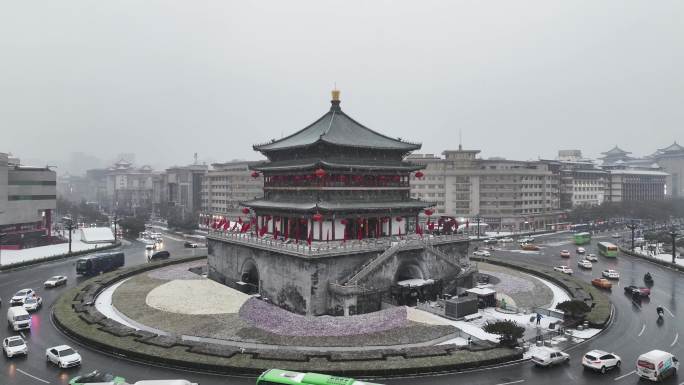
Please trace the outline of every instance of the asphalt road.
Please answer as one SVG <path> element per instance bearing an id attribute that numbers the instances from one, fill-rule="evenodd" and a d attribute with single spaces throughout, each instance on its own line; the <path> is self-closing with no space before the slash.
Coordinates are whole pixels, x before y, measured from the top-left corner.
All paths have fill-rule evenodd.
<path id="1" fill-rule="evenodd" d="M 577 266 L 574 246 L 568 233 L 540 238 L 542 249 L 539 253 L 521 253 L 513 243 L 492 252 L 497 257 L 551 266 L 565 264 L 573 268 L 575 276 L 588 281 L 599 276 L 602 270 L 609 268 L 619 270 L 621 278 L 608 293 L 615 306 L 613 326 L 595 338 L 569 351 L 571 358 L 570 364 L 544 369 L 535 368 L 530 362 L 461 373 L 405 378 L 375 379 L 374 381 L 389 384 L 415 385 L 419 384 L 444 385 L 457 382 L 472 385 L 555 384 L 632 384 L 640 382 L 634 372 L 634 362 L 639 354 L 656 348 L 672 352 L 680 357 L 684 356 L 679 336 L 684 337 L 684 322 L 678 322 L 676 317 L 684 311 L 682 275 L 643 260 L 622 255 L 614 259 L 599 256 L 592 270 L 582 270 Z M 51 275 L 65 275 L 69 277 L 69 288 L 81 280 L 75 276 L 74 260 L 72 259 L 0 274 L 0 295 L 6 302 L 16 290 L 32 286 L 44 299 L 44 308 L 33 315 L 33 330 L 27 336 L 30 352 L 28 358 L 2 359 L 3 365 L 0 384 L 66 384 L 71 377 L 97 369 L 125 376 L 131 382 L 146 379 L 184 378 L 203 385 L 216 384 L 254 384 L 254 378 L 229 377 L 195 373 L 134 363 L 118 357 L 112 357 L 69 341 L 54 328 L 49 319 L 49 308 L 63 289 L 42 290 L 42 282 Z M 583 370 L 580 364 L 581 355 L 592 348 L 614 352 L 622 357 L 623 364 L 621 369 L 610 371 L 604 375 Z M 45 362 L 44 352 L 47 347 L 65 343 L 76 347 L 83 357 L 83 367 L 61 370 Z M 643 285 L 643 276 L 649 270 L 655 281 L 650 299 L 635 304 L 623 291 L 624 285 Z M 137 242 L 125 247 L 126 265 L 146 263 L 144 246 Z M 181 242 L 166 238 L 164 246 L 174 257 L 205 251 L 183 249 Z M 591 245 L 585 247 L 588 253 L 598 254 L 595 244 L 598 240 L 611 240 L 607 235 L 594 237 Z M 659 305 L 667 309 L 665 321 L 658 325 L 655 308 Z M 684 375 L 666 380 L 665 384 L 684 385 Z M 564 259 L 559 256 L 562 249 L 571 250 L 572 258 Z M 6 328 L 0 328 L 2 337 L 13 334 Z M 3 317 L 8 305 L 2 304 Z"/>

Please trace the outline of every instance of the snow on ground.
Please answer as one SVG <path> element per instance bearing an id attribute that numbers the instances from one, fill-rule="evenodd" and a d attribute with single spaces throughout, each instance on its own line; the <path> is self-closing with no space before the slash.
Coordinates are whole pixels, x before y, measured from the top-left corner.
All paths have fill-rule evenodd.
<path id="1" fill-rule="evenodd" d="M 148 306 L 167 312 L 198 315 L 238 313 L 241 307 L 251 296 L 238 291 L 208 279 L 200 279 L 198 280 L 174 280 L 158 286 L 148 293 L 146 300 Z"/>
<path id="2" fill-rule="evenodd" d="M 588 339 L 596 335 L 602 331 L 602 329 L 599 329 L 590 328 L 582 330 L 578 330 L 572 329 L 568 330 L 574 338 L 587 339 Z"/>
<path id="3" fill-rule="evenodd" d="M 571 299 L 568 293 L 560 287 L 550 282 L 535 276 L 534 278 L 538 279 L 540 281 L 548 287 L 553 291 L 553 301 L 549 308 L 554 309 L 560 303 L 567 301 Z"/>
<path id="4" fill-rule="evenodd" d="M 26 261 L 42 259 L 54 256 L 67 254 L 69 249 L 68 241 L 67 243 L 43 246 L 19 250 L 2 250 L 0 253 L 0 265 L 10 265 Z M 111 245 L 111 243 L 85 243 L 80 240 L 76 230 L 72 235 L 72 252 L 87 250 Z"/>
<path id="5" fill-rule="evenodd" d="M 466 339 L 462 337 L 456 337 L 456 338 L 448 340 L 438 344 L 439 345 L 448 345 L 467 346 L 468 344 L 467 339 Z"/>
<path id="6" fill-rule="evenodd" d="M 115 241 L 113 232 L 110 228 L 106 227 L 92 227 L 88 228 L 84 228 L 80 229 L 81 234 L 80 238 L 82 242 L 89 243 L 112 243 Z"/>
<path id="7" fill-rule="evenodd" d="M 662 261 L 670 262 L 671 264 L 672 260 L 672 255 L 670 254 L 658 254 L 654 256 L 651 257 Z M 684 258 L 680 258 L 678 254 L 678 258 L 675 259 L 677 265 L 679 265 L 684 266 Z"/>

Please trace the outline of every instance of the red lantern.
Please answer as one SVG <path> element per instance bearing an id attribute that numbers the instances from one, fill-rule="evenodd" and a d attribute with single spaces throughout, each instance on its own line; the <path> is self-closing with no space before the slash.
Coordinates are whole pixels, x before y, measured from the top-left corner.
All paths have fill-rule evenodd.
<path id="1" fill-rule="evenodd" d="M 346 225 L 348 224 L 348 220 L 346 219 L 341 219 L 340 222 L 341 224 Z"/>
<path id="2" fill-rule="evenodd" d="M 272 217 L 270 216 L 272 215 L 267 215 L 263 218 L 267 221 L 270 221 Z"/>
<path id="3" fill-rule="evenodd" d="M 397 217 L 395 218 L 396 222 L 402 222 L 403 220 L 403 218 L 401 217 Z"/>
<path id="4" fill-rule="evenodd" d="M 429 209 L 427 209 L 423 212 L 428 216 L 430 216 L 434 213 L 433 210 Z"/>
<path id="5" fill-rule="evenodd" d="M 300 219 L 300 224 L 306 224 L 309 222 L 305 219 Z"/>
<path id="6" fill-rule="evenodd" d="M 325 177 L 327 173 L 326 172 L 324 169 L 320 168 L 317 168 L 314 173 L 316 177 L 321 178 Z"/>
<path id="7" fill-rule="evenodd" d="M 250 211 L 249 208 L 245 207 L 242 209 L 242 213 L 245 214 L 249 214 Z"/>
<path id="8" fill-rule="evenodd" d="M 422 178 L 423 178 L 424 174 L 423 172 L 419 171 L 418 170 L 415 174 L 415 177 L 419 179 Z"/>
<path id="9" fill-rule="evenodd" d="M 258 178 L 260 175 L 260 173 L 256 171 L 253 171 L 251 174 L 252 177 L 254 178 Z"/>
<path id="10" fill-rule="evenodd" d="M 385 223 L 389 221 L 389 217 L 384 217 L 380 220 L 384 223 Z"/>
<path id="11" fill-rule="evenodd" d="M 323 218 L 323 216 L 319 213 L 315 213 L 312 217 L 313 221 L 318 222 L 320 222 Z"/>

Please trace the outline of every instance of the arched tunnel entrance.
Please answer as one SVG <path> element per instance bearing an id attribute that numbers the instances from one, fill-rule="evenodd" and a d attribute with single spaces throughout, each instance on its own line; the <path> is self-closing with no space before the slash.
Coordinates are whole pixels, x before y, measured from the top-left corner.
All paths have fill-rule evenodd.
<path id="1" fill-rule="evenodd" d="M 254 261 L 250 259 L 246 261 L 243 265 L 241 276 L 241 280 L 238 284 L 244 289 L 242 291 L 248 294 L 254 294 L 259 293 L 259 274 L 258 269 Z"/>
<path id="2" fill-rule="evenodd" d="M 414 262 L 408 262 L 400 265 L 395 274 L 394 284 L 390 287 L 390 292 L 393 302 L 397 305 L 415 306 L 418 301 L 436 300 L 441 293 L 442 287 L 442 281 L 429 279 L 418 264 Z"/>

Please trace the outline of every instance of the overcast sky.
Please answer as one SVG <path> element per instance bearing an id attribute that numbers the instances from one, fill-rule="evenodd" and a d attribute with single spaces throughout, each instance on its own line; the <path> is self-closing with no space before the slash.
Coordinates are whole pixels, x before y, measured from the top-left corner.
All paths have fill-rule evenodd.
<path id="1" fill-rule="evenodd" d="M 424 143 L 421 152 L 436 153 L 457 147 L 460 129 L 465 148 L 481 149 L 483 157 L 498 156 L 520 160 L 555 157 L 558 149 L 579 149 L 592 158 L 616 144 L 638 155 L 646 155 L 675 141 L 684 142 L 684 1 L 573 0 L 569 1 L 388 1 L 264 1 L 73 1 L 63 2 L 4 1 L 0 7 L 0 150 L 37 162 L 58 164 L 64 172 L 71 152 L 84 152 L 108 162 L 120 153 L 136 153 L 136 163 L 163 167 L 191 163 L 194 151 L 203 160 L 257 159 L 250 145 L 298 131 L 327 111 L 334 82 L 342 92 L 342 109 L 358 121 L 385 134 Z"/>

